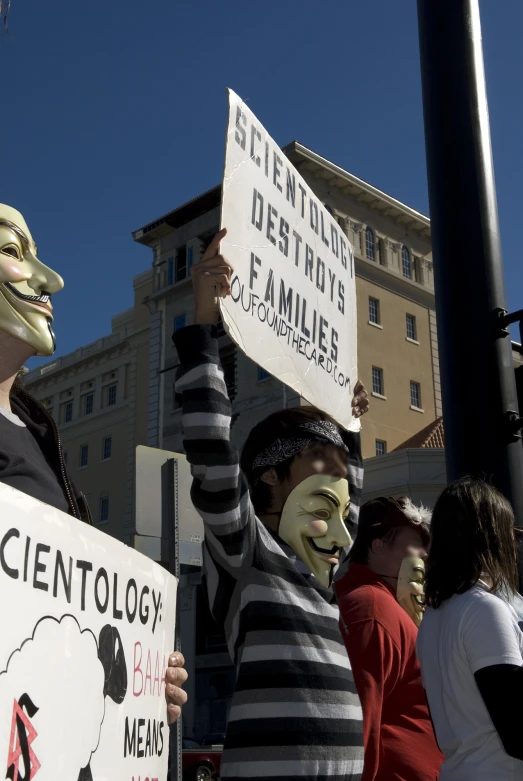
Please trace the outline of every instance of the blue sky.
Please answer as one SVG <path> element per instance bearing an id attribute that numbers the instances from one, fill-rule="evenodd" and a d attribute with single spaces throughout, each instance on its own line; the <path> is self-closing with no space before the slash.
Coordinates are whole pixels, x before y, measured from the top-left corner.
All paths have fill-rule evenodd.
<path id="1" fill-rule="evenodd" d="M 130 232 L 220 182 L 227 108 L 225 88 L 229 85 L 246 101 L 281 146 L 295 139 L 420 211 L 428 213 L 415 0 L 296 0 L 252 2 L 197 0 L 114 0 L 96 4 L 62 0 L 11 0 L 10 36 L 0 35 L 0 61 L 4 98 L 0 128 L 3 156 L 0 179 L 0 200 L 22 210 L 37 242 L 41 259 L 64 276 L 66 289 L 54 298 L 59 356 L 110 332 L 110 317 L 132 304 L 132 276 L 151 265 L 150 251 L 133 243 Z M 481 11 L 497 188 L 509 305 L 512 310 L 523 306 L 520 238 L 523 170 L 523 45 L 523 4 L 521 0 L 481 1 Z"/>

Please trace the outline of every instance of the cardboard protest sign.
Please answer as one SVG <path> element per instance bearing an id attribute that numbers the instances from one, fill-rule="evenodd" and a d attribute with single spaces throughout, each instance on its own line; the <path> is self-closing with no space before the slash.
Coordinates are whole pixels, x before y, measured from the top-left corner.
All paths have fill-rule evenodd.
<path id="1" fill-rule="evenodd" d="M 0 484 L 0 777 L 14 780 L 63 781 L 162 781 L 166 778 L 169 740 L 164 693 L 168 656 L 174 647 L 176 581 L 165 569 L 109 536 L 6 485 Z"/>
<path id="2" fill-rule="evenodd" d="M 357 333 L 355 279 L 353 249 L 341 228 L 253 114 L 234 92 L 229 91 L 229 115 L 223 188 L 221 225 L 229 230 L 221 250 L 234 267 L 231 296 L 221 301 L 222 320 L 230 337 L 248 356 L 311 403 L 329 413 L 345 428 L 359 430 L 360 422 L 351 416 L 351 399 L 357 376 Z"/>

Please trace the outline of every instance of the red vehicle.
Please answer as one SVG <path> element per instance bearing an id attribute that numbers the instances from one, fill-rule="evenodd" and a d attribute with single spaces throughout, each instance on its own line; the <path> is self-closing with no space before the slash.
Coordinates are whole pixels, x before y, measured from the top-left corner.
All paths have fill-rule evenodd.
<path id="1" fill-rule="evenodd" d="M 183 739 L 182 748 L 182 761 L 183 781 L 209 781 L 219 778 L 220 765 L 223 746 L 220 744 L 201 746 L 195 741 L 190 739 Z"/>

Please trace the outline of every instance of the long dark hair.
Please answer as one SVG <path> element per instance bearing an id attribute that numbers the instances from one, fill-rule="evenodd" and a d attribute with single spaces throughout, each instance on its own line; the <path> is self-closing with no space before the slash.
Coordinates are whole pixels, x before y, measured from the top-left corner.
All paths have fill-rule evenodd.
<path id="1" fill-rule="evenodd" d="M 431 525 L 431 541 L 428 555 L 425 593 L 427 605 L 438 609 L 444 601 L 455 594 L 463 593 L 475 585 L 483 573 L 491 577 L 491 592 L 503 591 L 508 595 L 515 593 L 518 587 L 517 561 L 513 511 L 509 502 L 500 492 L 487 482 L 469 476 L 453 482 L 443 491 L 434 508 Z"/>

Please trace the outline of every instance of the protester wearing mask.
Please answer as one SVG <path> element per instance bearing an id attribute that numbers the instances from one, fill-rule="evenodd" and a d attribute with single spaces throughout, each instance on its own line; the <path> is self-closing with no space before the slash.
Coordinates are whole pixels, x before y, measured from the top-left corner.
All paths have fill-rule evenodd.
<path id="1" fill-rule="evenodd" d="M 444 489 L 434 509 L 425 589 L 427 606 L 419 634 L 417 647 L 423 679 L 439 744 L 445 756 L 440 781 L 514 781 L 523 777 L 523 741 L 521 725 L 521 705 L 523 701 L 523 638 L 515 611 L 511 607 L 517 592 L 518 579 L 513 511 L 508 501 L 492 485 L 467 476 Z"/>
<path id="2" fill-rule="evenodd" d="M 91 522 L 85 499 L 73 484 L 66 469 L 57 428 L 50 414 L 26 392 L 21 381 L 21 371 L 24 363 L 33 355 L 49 356 L 54 353 L 56 341 L 52 326 L 53 316 L 51 296 L 63 289 L 63 279 L 38 259 L 36 246 L 21 214 L 7 205 L 0 205 L 0 481 L 87 522 Z"/>
<path id="3" fill-rule="evenodd" d="M 336 585 L 341 617 L 341 625 L 363 708 L 365 755 L 363 781 L 436 781 L 443 758 L 437 746 L 415 650 L 418 628 L 423 615 L 423 595 L 424 565 L 429 539 L 430 511 L 416 506 L 407 498 L 397 499 L 380 497 L 364 504 L 361 508 L 357 535 L 349 555 L 349 570 Z"/>
<path id="4" fill-rule="evenodd" d="M 254 428 L 248 438 L 240 460 L 230 441 L 231 407 L 220 363 L 216 325 L 219 315 L 217 296 L 229 295 L 232 268 L 219 253 L 219 243 L 226 231 L 219 232 L 192 271 L 196 308 L 195 325 L 177 331 L 173 337 L 180 361 L 176 389 L 183 398 L 184 447 L 193 472 L 192 499 L 205 524 L 203 567 L 211 610 L 216 621 L 224 627 L 229 652 L 236 668 L 236 688 L 230 710 L 221 768 L 221 779 L 292 779 L 351 781 L 362 778 L 363 744 L 361 708 L 339 626 L 339 613 L 331 585 L 343 548 L 349 545 L 357 523 L 362 474 L 359 435 L 340 431 L 332 419 L 313 407 L 281 410 Z M 357 417 L 369 406 L 362 388 L 352 403 Z"/>
<path id="5" fill-rule="evenodd" d="M 53 329 L 53 312 L 51 296 L 61 290 L 64 285 L 62 278 L 38 259 L 36 246 L 23 216 L 16 209 L 0 203 L 0 481 L 82 521 L 92 523 L 84 495 L 75 486 L 67 471 L 57 427 L 50 413 L 24 389 L 21 378 L 23 364 L 32 356 L 50 356 L 55 352 L 56 341 Z M 179 717 L 181 707 L 186 701 L 186 693 L 179 686 L 187 679 L 182 654 L 171 655 L 167 674 L 168 717 L 172 721 Z"/>

